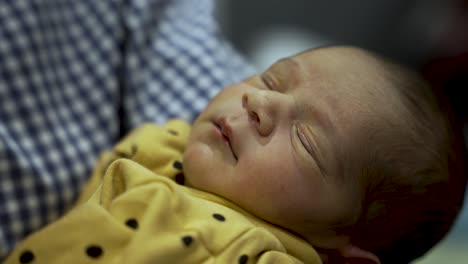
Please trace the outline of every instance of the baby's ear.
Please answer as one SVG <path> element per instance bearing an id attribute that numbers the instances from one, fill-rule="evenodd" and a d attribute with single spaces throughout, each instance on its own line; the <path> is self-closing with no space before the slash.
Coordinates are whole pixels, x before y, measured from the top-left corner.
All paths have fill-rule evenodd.
<path id="1" fill-rule="evenodd" d="M 345 263 L 348 264 L 379 264 L 381 263 L 378 257 L 374 254 L 368 251 L 362 249 L 355 245 L 351 244 L 347 244 L 347 245 L 340 249 L 339 250 L 340 253 L 342 258 L 345 259 Z"/>

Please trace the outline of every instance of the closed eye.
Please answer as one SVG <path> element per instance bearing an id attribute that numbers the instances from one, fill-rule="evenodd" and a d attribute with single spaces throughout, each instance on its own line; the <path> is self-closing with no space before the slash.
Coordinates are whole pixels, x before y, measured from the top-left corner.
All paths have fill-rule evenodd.
<path id="1" fill-rule="evenodd" d="M 303 132 L 303 127 L 300 125 L 296 125 L 296 132 L 298 137 L 300 141 L 303 146 L 311 156 L 314 156 L 313 152 L 314 152 L 312 148 L 311 143 L 309 139 L 306 135 L 304 131 Z"/>
<path id="2" fill-rule="evenodd" d="M 306 150 L 309 154 L 314 160 L 319 168 L 323 174 L 325 174 L 325 170 L 321 161 L 318 155 L 310 138 L 305 131 L 305 130 L 304 126 L 300 124 L 296 124 L 296 133 L 301 143 Z"/>
<path id="3" fill-rule="evenodd" d="M 263 83 L 268 89 L 268 90 L 275 91 L 275 86 L 271 79 L 265 74 L 262 74 L 261 77 L 260 77 Z"/>

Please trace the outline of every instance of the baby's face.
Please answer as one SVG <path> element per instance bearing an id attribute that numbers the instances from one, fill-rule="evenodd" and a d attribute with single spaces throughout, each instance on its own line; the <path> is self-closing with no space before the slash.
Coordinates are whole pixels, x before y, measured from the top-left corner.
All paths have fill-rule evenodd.
<path id="1" fill-rule="evenodd" d="M 353 139 L 363 119 L 358 115 L 356 99 L 368 89 L 360 85 L 347 86 L 343 71 L 355 71 L 367 76 L 372 69 L 362 68 L 365 60 L 355 50 L 342 48 L 321 48 L 278 61 L 262 74 L 225 88 L 212 100 L 194 124 L 184 157 L 184 167 L 187 185 L 219 195 L 228 199 L 261 218 L 301 234 L 316 245 L 326 244 L 325 238 L 331 235 L 329 225 L 345 216 L 353 216 L 360 196 L 355 189 L 343 184 L 344 167 L 351 169 L 354 158 L 358 158 L 362 151 L 356 151 L 344 160 L 343 153 L 348 149 L 360 149 L 359 143 Z"/>

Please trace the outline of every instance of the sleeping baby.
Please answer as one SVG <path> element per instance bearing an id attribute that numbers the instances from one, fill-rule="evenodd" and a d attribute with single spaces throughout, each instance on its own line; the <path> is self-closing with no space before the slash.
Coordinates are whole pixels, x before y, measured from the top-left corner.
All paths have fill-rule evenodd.
<path id="1" fill-rule="evenodd" d="M 175 119 L 162 126 L 146 124 L 130 133 L 112 151 L 103 154 L 75 207 L 61 218 L 26 238 L 7 259 L 6 263 L 407 263 L 421 256 L 445 236 L 461 208 L 466 182 L 462 160 L 464 154 L 461 132 L 453 121 L 443 97 L 412 71 L 362 49 L 342 45 L 309 50 L 278 61 L 263 73 L 223 89 L 208 105 L 192 125 Z"/>

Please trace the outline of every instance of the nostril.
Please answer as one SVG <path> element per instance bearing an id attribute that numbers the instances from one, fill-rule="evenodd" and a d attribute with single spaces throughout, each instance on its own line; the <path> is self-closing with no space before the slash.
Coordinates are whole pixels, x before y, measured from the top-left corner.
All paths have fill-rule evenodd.
<path id="1" fill-rule="evenodd" d="M 256 122 L 258 123 L 260 122 L 260 118 L 259 118 L 258 114 L 253 111 L 250 111 L 249 114 L 250 118 Z"/>

